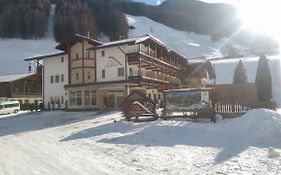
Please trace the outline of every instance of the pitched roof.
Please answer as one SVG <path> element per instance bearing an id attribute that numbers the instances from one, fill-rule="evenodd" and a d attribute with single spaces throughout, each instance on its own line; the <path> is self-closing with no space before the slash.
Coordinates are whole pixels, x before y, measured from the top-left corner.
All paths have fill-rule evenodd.
<path id="1" fill-rule="evenodd" d="M 26 73 L 24 74 L 18 74 L 4 75 L 0 75 L 0 83 L 10 82 L 24 78 L 35 74 L 36 73 Z"/>
<path id="2" fill-rule="evenodd" d="M 197 60 L 193 62 L 189 62 L 188 66 L 187 64 L 188 69 L 187 67 L 188 73 L 188 77 L 191 77 L 196 76 L 197 73 L 201 71 L 201 70 L 205 68 L 208 72 L 211 78 L 214 79 L 216 78 L 216 75 L 212 65 L 210 61 L 208 60 L 201 59 L 203 60 L 201 60 L 197 59 Z"/>
<path id="3" fill-rule="evenodd" d="M 164 48 L 165 46 L 165 44 L 163 42 L 156 38 L 150 35 L 143 35 L 145 36 L 140 36 L 132 38 L 116 41 L 110 42 L 105 43 L 97 47 L 98 48 L 110 47 L 112 46 L 124 44 L 130 44 L 128 43 L 136 44 L 140 43 L 149 39 L 150 39 L 159 44 L 163 46 Z"/>
<path id="4" fill-rule="evenodd" d="M 81 41 L 82 40 L 86 40 L 91 44 L 98 46 L 98 45 L 102 45 L 104 43 L 101 43 L 101 42 L 85 36 L 83 36 L 79 34 L 75 34 L 73 35 L 69 38 L 62 42 L 58 45 L 57 44 L 56 49 L 66 51 L 68 43 L 71 45 L 75 44 L 76 43 Z"/>
<path id="5" fill-rule="evenodd" d="M 53 53 L 41 55 L 33 56 L 34 57 L 29 57 L 23 60 L 25 61 L 40 60 L 51 57 L 56 56 L 67 54 L 63 51 L 61 51 L 59 52 Z"/>

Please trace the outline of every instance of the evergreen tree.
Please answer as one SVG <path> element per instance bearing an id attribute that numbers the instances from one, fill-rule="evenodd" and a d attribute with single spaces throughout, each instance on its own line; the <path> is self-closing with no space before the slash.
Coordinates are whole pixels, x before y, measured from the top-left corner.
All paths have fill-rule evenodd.
<path id="1" fill-rule="evenodd" d="M 271 100 L 272 96 L 272 79 L 271 75 L 270 70 L 266 56 L 263 55 L 259 58 L 257 72 L 256 76 L 256 80 L 255 80 L 257 87 L 258 99 L 261 101 L 266 101 Z"/>
<path id="2" fill-rule="evenodd" d="M 246 71 L 241 60 L 240 60 L 234 72 L 234 75 L 233 84 L 238 84 L 247 83 L 247 78 Z"/>

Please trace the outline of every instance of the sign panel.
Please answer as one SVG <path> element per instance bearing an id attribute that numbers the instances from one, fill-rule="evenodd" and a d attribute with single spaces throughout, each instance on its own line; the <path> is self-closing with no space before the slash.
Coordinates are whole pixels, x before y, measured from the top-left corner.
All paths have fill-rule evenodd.
<path id="1" fill-rule="evenodd" d="M 204 109 L 208 108 L 209 104 L 209 96 L 208 91 L 169 91 L 171 92 L 166 92 L 165 96 L 166 102 L 166 109 L 169 110 L 189 110 Z"/>

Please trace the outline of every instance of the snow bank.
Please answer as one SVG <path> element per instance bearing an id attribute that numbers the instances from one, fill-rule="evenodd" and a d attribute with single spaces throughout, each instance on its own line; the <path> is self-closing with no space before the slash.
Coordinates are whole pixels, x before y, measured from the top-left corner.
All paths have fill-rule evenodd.
<path id="1" fill-rule="evenodd" d="M 274 111 L 263 109 L 258 109 L 254 110 L 251 110 L 246 114 L 238 118 L 236 118 L 225 124 L 221 131 L 219 131 L 228 134 L 239 137 L 240 141 L 240 143 L 246 143 L 258 145 L 265 145 L 263 146 L 269 145 L 273 146 L 276 145 L 280 145 L 281 133 L 281 115 Z"/>

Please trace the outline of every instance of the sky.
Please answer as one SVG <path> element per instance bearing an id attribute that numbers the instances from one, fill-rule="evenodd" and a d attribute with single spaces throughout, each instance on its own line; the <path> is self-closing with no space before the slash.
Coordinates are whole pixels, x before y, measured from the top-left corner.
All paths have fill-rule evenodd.
<path id="1" fill-rule="evenodd" d="M 165 1 L 163 0 L 134 0 L 138 2 L 142 2 L 152 5 L 157 5 L 161 4 L 161 2 Z"/>
<path id="2" fill-rule="evenodd" d="M 134 0 L 138 2 L 142 2 L 152 5 L 157 5 L 161 4 L 164 0 Z M 235 1 L 233 0 L 200 0 L 202 1 L 210 3 L 226 3 L 235 4 Z"/>

